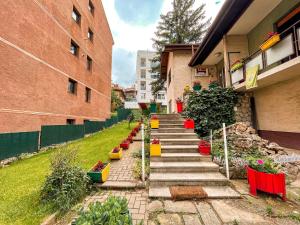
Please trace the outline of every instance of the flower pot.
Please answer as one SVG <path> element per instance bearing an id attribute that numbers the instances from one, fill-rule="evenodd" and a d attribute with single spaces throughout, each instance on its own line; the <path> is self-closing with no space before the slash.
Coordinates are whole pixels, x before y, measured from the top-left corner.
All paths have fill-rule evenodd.
<path id="1" fill-rule="evenodd" d="M 184 122 L 184 128 L 187 129 L 194 129 L 195 126 L 194 121 L 195 120 L 190 119 L 186 119 Z"/>
<path id="2" fill-rule="evenodd" d="M 121 159 L 122 157 L 122 148 L 120 148 L 119 152 L 115 153 L 114 154 L 113 149 L 109 154 L 109 158 L 112 159 Z"/>
<path id="3" fill-rule="evenodd" d="M 211 151 L 211 147 L 209 142 L 205 141 L 202 140 L 202 142 L 201 140 L 198 146 L 198 150 L 200 154 L 205 155 L 210 155 Z"/>
<path id="4" fill-rule="evenodd" d="M 137 134 L 135 130 L 134 130 L 129 134 L 133 137 L 137 136 L 135 135 Z"/>
<path id="5" fill-rule="evenodd" d="M 139 127 L 135 127 L 134 130 L 137 134 L 139 131 Z"/>
<path id="6" fill-rule="evenodd" d="M 150 156 L 161 156 L 161 144 L 150 144 Z"/>
<path id="7" fill-rule="evenodd" d="M 157 119 L 151 119 L 150 123 L 151 127 L 151 129 L 158 129 L 159 127 L 159 120 Z"/>
<path id="8" fill-rule="evenodd" d="M 128 136 L 127 141 L 131 143 L 133 143 L 133 138 L 130 134 L 130 136 Z"/>
<path id="9" fill-rule="evenodd" d="M 285 174 L 283 173 L 273 174 L 257 171 L 253 169 L 248 166 L 247 169 L 247 174 L 248 182 L 250 186 L 250 193 L 255 196 L 257 195 L 257 190 L 273 194 L 282 194 L 282 197 L 283 201 L 286 201 L 286 193 L 285 178 Z"/>
<path id="10" fill-rule="evenodd" d="M 260 48 L 263 52 L 264 51 L 270 48 L 280 41 L 280 36 L 281 35 L 277 34 L 275 35 L 274 35 L 271 37 L 260 46 Z"/>
<path id="11" fill-rule="evenodd" d="M 178 113 L 182 113 L 183 109 L 183 102 L 179 101 L 176 102 L 177 107 L 177 111 Z"/>
<path id="12" fill-rule="evenodd" d="M 101 171 L 95 171 L 93 170 L 98 164 L 99 163 L 95 164 L 87 174 L 91 179 L 93 182 L 98 183 L 104 183 L 107 179 L 109 175 L 110 169 L 110 163 L 105 163 L 104 162 L 105 166 Z"/>
<path id="13" fill-rule="evenodd" d="M 123 141 L 120 145 L 120 149 L 121 148 L 125 150 L 127 150 L 129 147 L 130 142 L 126 140 L 127 141 Z"/>
<path id="14" fill-rule="evenodd" d="M 197 86 L 193 86 L 193 90 L 196 91 L 200 91 L 201 90 L 201 86 L 199 85 L 195 85 Z"/>
<path id="15" fill-rule="evenodd" d="M 150 113 L 156 113 L 157 111 L 157 107 L 156 103 L 150 103 Z"/>

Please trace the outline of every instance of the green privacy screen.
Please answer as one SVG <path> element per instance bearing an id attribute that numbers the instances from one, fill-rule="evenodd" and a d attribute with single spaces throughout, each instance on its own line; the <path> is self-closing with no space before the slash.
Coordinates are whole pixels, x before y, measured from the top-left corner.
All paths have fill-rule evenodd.
<path id="1" fill-rule="evenodd" d="M 118 121 L 126 120 L 131 112 L 131 110 L 129 109 L 118 109 L 117 111 Z"/>
<path id="2" fill-rule="evenodd" d="M 69 141 L 82 138 L 84 137 L 84 125 L 57 125 L 53 126 L 42 126 L 41 131 L 41 147 L 44 147 L 49 146 L 55 144 L 63 143 Z"/>
<path id="3" fill-rule="evenodd" d="M 85 133 L 85 134 L 89 134 L 97 132 L 101 130 L 105 127 L 105 122 L 101 121 L 85 121 L 84 125 Z"/>
<path id="4" fill-rule="evenodd" d="M 37 152 L 38 150 L 39 134 L 38 130 L 37 132 L 30 132 L 10 133 L 6 133 L 0 134 L 0 160 L 12 157 L 17 156 L 23 153 L 28 153 Z"/>

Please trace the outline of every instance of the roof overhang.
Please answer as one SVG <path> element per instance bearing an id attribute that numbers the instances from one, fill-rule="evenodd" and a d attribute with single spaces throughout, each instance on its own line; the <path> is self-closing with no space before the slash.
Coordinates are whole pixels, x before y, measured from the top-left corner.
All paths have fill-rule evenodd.
<path id="1" fill-rule="evenodd" d="M 170 45 L 165 45 L 164 51 L 162 52 L 161 57 L 161 75 L 160 75 L 162 79 L 165 79 L 167 75 L 168 65 L 169 58 L 169 54 L 170 52 L 181 51 L 191 51 L 192 55 L 198 49 L 199 45 L 197 44 L 168 44 Z"/>
<path id="2" fill-rule="evenodd" d="M 224 34 L 228 33 L 233 26 L 236 22 L 250 5 L 254 0 L 227 0 L 224 4 L 214 21 L 205 37 L 197 51 L 192 58 L 189 64 L 189 66 L 193 67 L 197 65 L 202 64 L 204 61 L 215 48 L 223 38 Z"/>

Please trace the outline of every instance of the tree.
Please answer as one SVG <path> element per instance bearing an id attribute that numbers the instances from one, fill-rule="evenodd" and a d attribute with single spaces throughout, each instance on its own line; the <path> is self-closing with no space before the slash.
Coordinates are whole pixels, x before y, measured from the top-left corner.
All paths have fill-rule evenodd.
<path id="1" fill-rule="evenodd" d="M 112 90 L 111 95 L 111 111 L 113 112 L 117 109 L 123 106 L 123 104 L 121 100 L 115 92 L 116 91 Z"/>
<path id="2" fill-rule="evenodd" d="M 153 60 L 153 67 L 151 68 L 151 72 L 158 75 L 160 78 L 157 80 L 151 83 L 152 87 L 152 93 L 154 97 L 161 90 L 163 90 L 165 81 L 160 76 L 160 68 L 161 54 L 166 44 L 191 44 L 200 43 L 204 36 L 210 24 L 210 19 L 206 19 L 205 14 L 205 4 L 201 4 L 199 7 L 194 9 L 195 0 L 173 0 L 172 6 L 173 6 L 172 10 L 165 15 L 160 15 L 160 20 L 156 29 L 155 36 L 152 40 L 153 40 L 153 46 L 157 53 L 157 56 Z"/>

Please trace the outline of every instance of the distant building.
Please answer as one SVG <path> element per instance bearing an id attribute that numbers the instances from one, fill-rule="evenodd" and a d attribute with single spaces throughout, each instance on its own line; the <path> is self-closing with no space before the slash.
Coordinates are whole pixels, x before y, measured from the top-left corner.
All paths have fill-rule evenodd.
<path id="1" fill-rule="evenodd" d="M 151 82 L 152 82 L 158 79 L 158 77 L 156 74 L 152 74 L 151 71 L 152 60 L 156 55 L 156 53 L 154 52 L 149 51 L 139 50 L 137 54 L 136 72 L 137 80 L 136 78 L 137 96 L 137 102 L 140 103 L 150 103 L 154 98 L 151 92 Z M 167 105 L 166 96 L 166 91 L 162 91 L 157 94 L 156 98 L 156 102 L 159 103 L 163 103 L 161 104 L 165 106 Z"/>
<path id="2" fill-rule="evenodd" d="M 132 86 L 132 87 L 124 89 L 125 99 L 127 101 L 136 101 L 136 97 L 137 93 L 135 86 Z"/>
<path id="3" fill-rule="evenodd" d="M 112 89 L 119 98 L 124 104 L 125 101 L 125 93 L 123 88 L 117 84 L 112 84 Z"/>

